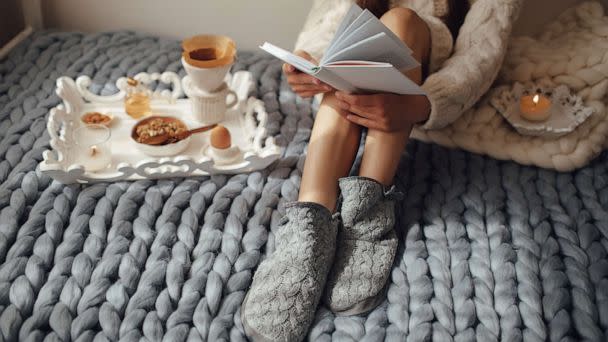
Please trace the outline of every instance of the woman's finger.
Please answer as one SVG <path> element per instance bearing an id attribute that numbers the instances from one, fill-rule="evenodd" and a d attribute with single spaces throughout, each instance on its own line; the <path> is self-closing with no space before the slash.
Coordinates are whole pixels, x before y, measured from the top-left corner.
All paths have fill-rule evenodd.
<path id="1" fill-rule="evenodd" d="M 317 90 L 302 90 L 298 91 L 294 90 L 294 92 L 302 97 L 308 97 L 313 96 L 317 94 L 324 93 L 328 92 L 330 90 L 321 90 L 315 89 Z"/>
<path id="2" fill-rule="evenodd" d="M 350 106 L 350 107 L 349 111 L 352 113 L 357 115 L 363 117 L 373 120 L 377 120 L 379 117 L 378 109 L 374 107 L 373 107 L 372 107 Z"/>
<path id="3" fill-rule="evenodd" d="M 380 125 L 377 121 L 373 120 L 353 114 L 348 114 L 347 116 L 346 114 L 346 119 L 358 125 L 366 127 L 371 129 L 375 129 L 382 130 L 381 126 Z"/>
<path id="4" fill-rule="evenodd" d="M 295 84 L 291 85 L 293 91 L 296 92 L 303 92 L 308 91 L 320 93 L 318 92 L 327 92 L 331 90 L 331 88 L 326 86 L 313 84 Z"/>
<path id="5" fill-rule="evenodd" d="M 294 54 L 305 59 L 309 61 L 316 62 L 314 58 L 307 52 L 303 50 L 296 50 L 295 49 Z"/>
<path id="6" fill-rule="evenodd" d="M 290 73 L 292 74 L 287 74 L 287 80 L 291 85 L 298 84 L 315 84 L 320 85 L 322 82 L 315 78 L 307 74 L 303 73 Z"/>
<path id="7" fill-rule="evenodd" d="M 360 95 L 348 94 L 340 91 L 336 92 L 336 97 L 340 100 L 348 103 L 351 105 L 355 105 L 364 107 L 381 106 L 383 103 L 383 94 Z"/>
<path id="8" fill-rule="evenodd" d="M 299 73 L 300 71 L 296 69 L 293 65 L 286 63 L 284 63 L 282 68 L 283 72 L 287 74 L 294 73 Z"/>
<path id="9" fill-rule="evenodd" d="M 301 92 L 297 93 L 298 95 L 299 96 L 303 98 L 309 98 L 314 96 L 320 92 L 310 92 L 306 91 L 308 92 Z"/>
<path id="10" fill-rule="evenodd" d="M 338 106 L 345 111 L 354 113 L 359 116 L 364 117 L 371 119 L 377 119 L 380 115 L 380 110 L 376 107 L 367 107 L 352 105 L 347 102 L 338 99 Z"/>

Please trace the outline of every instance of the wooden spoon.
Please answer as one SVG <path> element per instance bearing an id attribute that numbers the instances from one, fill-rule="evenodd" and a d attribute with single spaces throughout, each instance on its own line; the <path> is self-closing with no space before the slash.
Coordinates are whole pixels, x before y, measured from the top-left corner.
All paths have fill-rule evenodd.
<path id="1" fill-rule="evenodd" d="M 174 143 L 187 138 L 193 134 L 204 132 L 212 129 L 218 125 L 213 124 L 212 125 L 204 126 L 177 134 L 176 136 L 172 136 L 167 133 L 162 134 L 150 137 L 143 141 L 142 143 L 149 145 L 162 145 L 170 143 Z"/>

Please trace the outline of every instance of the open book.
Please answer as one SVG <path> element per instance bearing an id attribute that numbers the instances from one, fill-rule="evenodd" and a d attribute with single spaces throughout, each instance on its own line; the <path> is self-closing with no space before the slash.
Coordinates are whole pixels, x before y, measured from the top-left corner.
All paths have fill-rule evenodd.
<path id="1" fill-rule="evenodd" d="M 425 95 L 423 89 L 401 73 L 420 65 L 411 54 L 412 50 L 408 47 L 377 18 L 369 10 L 362 10 L 357 4 L 352 6 L 340 24 L 335 34 L 318 66 L 290 52 L 266 42 L 260 48 L 300 70 L 315 77 L 336 89 L 352 93 L 387 92 L 401 94 Z"/>

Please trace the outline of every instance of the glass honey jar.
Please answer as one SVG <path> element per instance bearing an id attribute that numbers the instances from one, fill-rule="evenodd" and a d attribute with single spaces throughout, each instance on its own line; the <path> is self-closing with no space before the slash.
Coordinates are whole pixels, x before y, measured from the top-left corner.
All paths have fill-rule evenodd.
<path id="1" fill-rule="evenodd" d="M 127 78 L 127 84 L 125 100 L 125 110 L 128 115 L 135 119 L 138 119 L 150 113 L 151 112 L 150 101 L 151 93 L 149 89 L 144 85 L 140 82 L 132 78 Z"/>

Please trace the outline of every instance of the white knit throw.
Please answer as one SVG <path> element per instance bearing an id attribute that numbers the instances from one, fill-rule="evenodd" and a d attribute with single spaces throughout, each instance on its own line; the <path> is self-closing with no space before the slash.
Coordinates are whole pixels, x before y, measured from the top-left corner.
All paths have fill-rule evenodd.
<path id="1" fill-rule="evenodd" d="M 607 147 L 608 125 L 605 106 L 608 84 L 608 18 L 599 2 L 589 1 L 567 10 L 545 29 L 537 38 L 525 37 L 516 37 L 512 39 L 498 79 L 493 88 L 518 82 L 534 82 L 552 86 L 564 84 L 584 99 L 585 105 L 595 108 L 595 113 L 573 132 L 558 138 L 546 138 L 519 135 L 489 103 L 494 91 L 489 92 L 471 109 L 465 112 L 457 121 L 440 130 L 414 130 L 413 138 L 429 141 L 448 147 L 459 148 L 505 160 L 513 160 L 519 163 L 564 171 L 572 170 L 585 165 Z"/>

